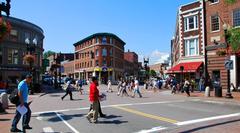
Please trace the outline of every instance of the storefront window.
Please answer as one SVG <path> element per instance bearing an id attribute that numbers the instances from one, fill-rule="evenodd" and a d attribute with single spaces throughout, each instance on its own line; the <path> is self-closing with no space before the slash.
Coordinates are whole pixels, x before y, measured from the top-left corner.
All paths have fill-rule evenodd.
<path id="1" fill-rule="evenodd" d="M 8 49 L 8 64 L 18 64 L 18 50 L 14 49 Z"/>

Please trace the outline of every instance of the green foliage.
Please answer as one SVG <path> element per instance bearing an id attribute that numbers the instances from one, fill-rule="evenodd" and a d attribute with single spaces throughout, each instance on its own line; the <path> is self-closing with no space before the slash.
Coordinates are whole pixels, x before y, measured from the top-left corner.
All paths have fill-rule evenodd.
<path id="1" fill-rule="evenodd" d="M 50 56 L 55 54 L 55 52 L 49 50 L 49 51 L 44 52 L 44 59 L 46 59 Z"/>
<path id="2" fill-rule="evenodd" d="M 228 4 L 233 4 L 237 1 L 235 0 L 226 0 L 224 1 Z"/>
<path id="3" fill-rule="evenodd" d="M 228 38 L 227 36 L 228 39 L 227 40 L 229 44 L 230 44 L 233 51 L 234 52 L 235 52 L 239 51 L 240 47 L 240 28 L 232 28 L 228 30 L 227 34 Z"/>
<path id="4" fill-rule="evenodd" d="M 154 77 L 156 76 L 156 72 L 154 70 L 150 70 L 150 74 L 153 78 Z"/>

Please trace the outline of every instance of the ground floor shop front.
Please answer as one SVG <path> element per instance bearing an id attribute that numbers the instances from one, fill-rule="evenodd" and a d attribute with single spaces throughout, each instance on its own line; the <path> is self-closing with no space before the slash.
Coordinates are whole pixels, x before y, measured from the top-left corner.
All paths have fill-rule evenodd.
<path id="1" fill-rule="evenodd" d="M 94 76 L 98 78 L 101 83 L 107 84 L 108 80 L 112 81 L 113 83 L 115 82 L 123 76 L 123 70 L 121 70 L 110 68 L 93 68 L 95 69 L 82 70 L 78 72 L 75 72 L 75 77 L 73 78 L 78 79 L 89 81 L 93 76 Z"/>
<path id="2" fill-rule="evenodd" d="M 22 67 L 6 66 L 0 66 L 0 81 L 9 84 L 7 85 L 11 88 L 17 87 L 17 83 L 23 79 L 24 79 L 27 74 L 32 74 L 33 76 L 34 83 L 40 83 L 40 73 L 39 69 L 34 69 L 34 72 L 30 72 L 28 67 Z"/>

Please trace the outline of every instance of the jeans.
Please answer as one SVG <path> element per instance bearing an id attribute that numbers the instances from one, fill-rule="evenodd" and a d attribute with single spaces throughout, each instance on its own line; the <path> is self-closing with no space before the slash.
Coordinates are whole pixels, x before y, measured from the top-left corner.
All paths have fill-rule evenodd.
<path id="1" fill-rule="evenodd" d="M 31 115 L 31 109 L 30 109 L 28 104 L 26 103 L 24 103 L 24 105 L 27 109 L 28 110 L 26 114 L 23 115 L 22 120 L 22 125 L 23 127 L 28 126 L 30 121 Z M 15 129 L 17 128 L 17 125 L 19 121 L 21 118 L 21 114 L 16 110 L 15 116 L 12 122 L 12 128 Z"/>
<path id="2" fill-rule="evenodd" d="M 141 96 L 142 98 L 142 96 L 140 92 L 139 88 L 135 88 L 134 90 L 133 97 L 135 97 L 135 93 L 138 93 L 140 98 Z"/>

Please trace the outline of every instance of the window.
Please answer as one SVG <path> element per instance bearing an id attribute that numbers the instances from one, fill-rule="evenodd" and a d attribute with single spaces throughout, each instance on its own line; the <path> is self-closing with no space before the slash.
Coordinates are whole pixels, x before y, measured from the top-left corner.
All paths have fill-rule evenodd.
<path id="1" fill-rule="evenodd" d="M 211 0 L 210 4 L 214 4 L 219 2 L 219 0 Z"/>
<path id="2" fill-rule="evenodd" d="M 95 54 L 96 52 L 96 56 L 99 56 L 99 52 L 97 48 Z"/>
<path id="3" fill-rule="evenodd" d="M 211 16 L 211 30 L 214 31 L 219 31 L 220 30 L 220 26 L 218 25 L 220 25 L 219 20 L 219 16 L 217 15 L 213 15 L 215 16 Z"/>
<path id="4" fill-rule="evenodd" d="M 107 42 L 107 38 L 104 36 L 102 39 L 102 44 L 106 44 Z"/>
<path id="5" fill-rule="evenodd" d="M 90 67 L 92 67 L 92 61 L 90 61 Z"/>
<path id="6" fill-rule="evenodd" d="M 106 66 L 107 64 L 105 57 L 103 61 L 103 66 Z"/>
<path id="7" fill-rule="evenodd" d="M 24 43 L 26 43 L 26 40 L 29 41 L 30 44 L 30 33 L 26 32 L 25 33 Z M 27 43 L 28 43 L 28 42 L 27 41 Z"/>
<path id="8" fill-rule="evenodd" d="M 103 49 L 102 50 L 102 56 L 107 56 L 107 49 L 105 48 Z"/>
<path id="9" fill-rule="evenodd" d="M 111 36 L 110 39 L 110 44 L 113 44 L 113 40 Z"/>
<path id="10" fill-rule="evenodd" d="M 14 49 L 8 49 L 8 64 L 18 64 L 18 50 Z"/>
<path id="11" fill-rule="evenodd" d="M 95 41 L 97 45 L 99 42 L 99 40 L 96 36 Z"/>
<path id="12" fill-rule="evenodd" d="M 97 59 L 95 63 L 96 63 L 96 66 L 99 66 L 99 61 Z"/>
<path id="13" fill-rule="evenodd" d="M 185 56 L 192 56 L 200 54 L 199 53 L 198 42 L 198 38 L 194 38 L 196 39 L 191 39 L 185 40 Z"/>
<path id="14" fill-rule="evenodd" d="M 234 10 L 233 13 L 233 26 L 236 27 L 240 26 L 240 9 L 236 9 L 238 10 Z"/>
<path id="15" fill-rule="evenodd" d="M 111 58 L 110 63 L 110 64 L 108 65 L 113 66 L 113 60 Z"/>
<path id="16" fill-rule="evenodd" d="M 2 51 L 2 47 L 0 45 L 0 64 L 2 64 L 2 58 L 3 52 Z"/>
<path id="17" fill-rule="evenodd" d="M 198 17 L 196 14 L 195 16 L 191 16 L 186 18 L 184 18 L 184 25 L 185 31 L 196 30 L 198 29 Z"/>
<path id="18" fill-rule="evenodd" d="M 113 49 L 111 48 L 109 52 L 109 55 L 112 56 L 113 54 Z"/>

